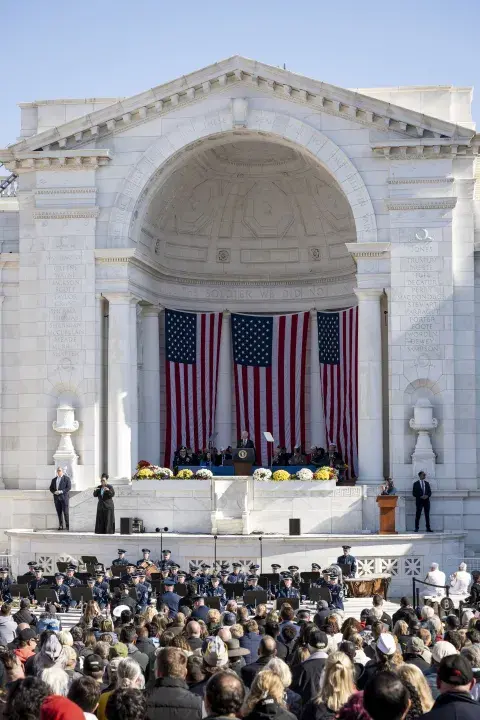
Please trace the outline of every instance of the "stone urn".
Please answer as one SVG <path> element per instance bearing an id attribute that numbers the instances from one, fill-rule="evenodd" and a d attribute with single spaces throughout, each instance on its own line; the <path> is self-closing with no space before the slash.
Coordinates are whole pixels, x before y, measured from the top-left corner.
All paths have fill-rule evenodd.
<path id="1" fill-rule="evenodd" d="M 436 456 L 433 450 L 430 434 L 438 425 L 437 419 L 433 417 L 433 407 L 428 398 L 423 397 L 418 399 L 414 407 L 414 416 L 409 422 L 410 428 L 418 433 L 415 449 L 412 455 L 412 469 L 413 475 L 416 479 L 418 472 L 423 471 L 430 477 L 435 477 L 435 470 Z"/>
<path id="2" fill-rule="evenodd" d="M 74 487 L 78 456 L 75 451 L 72 440 L 71 435 L 79 429 L 79 423 L 75 418 L 75 411 L 72 406 L 65 404 L 61 404 L 57 409 L 57 418 L 52 424 L 53 429 L 60 435 L 60 439 L 58 447 L 53 457 L 56 467 L 62 467 L 69 476 L 72 482 L 72 487 Z"/>

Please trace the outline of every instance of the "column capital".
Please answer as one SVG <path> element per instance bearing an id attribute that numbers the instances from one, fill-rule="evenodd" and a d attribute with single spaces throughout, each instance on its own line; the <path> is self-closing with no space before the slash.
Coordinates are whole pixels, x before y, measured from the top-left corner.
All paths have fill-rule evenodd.
<path id="1" fill-rule="evenodd" d="M 140 297 L 136 296 L 132 293 L 127 291 L 122 292 L 120 291 L 110 292 L 102 293 L 102 296 L 111 304 L 118 305 L 133 304 L 137 304 L 141 299 Z"/>
<path id="2" fill-rule="evenodd" d="M 359 300 L 372 300 L 379 299 L 384 293 L 384 288 L 355 288 L 354 291 L 355 294 Z"/>
<path id="3" fill-rule="evenodd" d="M 142 306 L 142 313 L 144 317 L 158 316 L 160 312 L 161 312 L 165 309 L 163 306 L 150 304 L 148 305 Z"/>
<path id="4" fill-rule="evenodd" d="M 317 312 L 318 312 L 316 308 L 311 308 L 309 312 L 310 312 L 310 316 L 311 320 L 316 322 L 317 320 Z"/>
<path id="5" fill-rule="evenodd" d="M 225 309 L 224 311 L 223 309 L 222 316 L 223 320 L 229 320 L 231 317 L 231 311 L 227 309 Z"/>

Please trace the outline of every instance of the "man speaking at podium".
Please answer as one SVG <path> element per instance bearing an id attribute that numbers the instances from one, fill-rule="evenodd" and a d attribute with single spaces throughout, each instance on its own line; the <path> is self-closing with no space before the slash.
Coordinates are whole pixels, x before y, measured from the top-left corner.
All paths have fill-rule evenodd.
<path id="1" fill-rule="evenodd" d="M 237 444 L 237 448 L 250 448 L 254 450 L 254 455 L 255 453 L 255 448 L 254 443 L 253 441 L 249 439 L 249 434 L 247 430 L 243 430 L 241 433 L 241 437 L 238 441 Z"/>

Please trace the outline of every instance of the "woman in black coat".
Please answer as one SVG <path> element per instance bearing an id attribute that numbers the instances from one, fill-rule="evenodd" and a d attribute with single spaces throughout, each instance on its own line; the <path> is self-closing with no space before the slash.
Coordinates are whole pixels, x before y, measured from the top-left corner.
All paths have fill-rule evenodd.
<path id="1" fill-rule="evenodd" d="M 115 522 L 113 498 L 115 494 L 113 486 L 107 483 L 109 476 L 104 472 L 101 477 L 101 483 L 94 491 L 93 495 L 98 498 L 95 531 L 96 534 L 115 534 Z"/>

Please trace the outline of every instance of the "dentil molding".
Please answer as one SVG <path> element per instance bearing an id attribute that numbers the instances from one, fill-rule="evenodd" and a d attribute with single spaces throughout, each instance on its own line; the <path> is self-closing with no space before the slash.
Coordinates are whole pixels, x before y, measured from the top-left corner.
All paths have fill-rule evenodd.
<path id="1" fill-rule="evenodd" d="M 444 197 L 440 198 L 421 198 L 413 199 L 409 198 L 401 199 L 385 199 L 385 207 L 390 211 L 408 211 L 422 209 L 428 209 L 432 210 L 443 209 L 452 209 L 456 207 L 457 197 Z"/>

